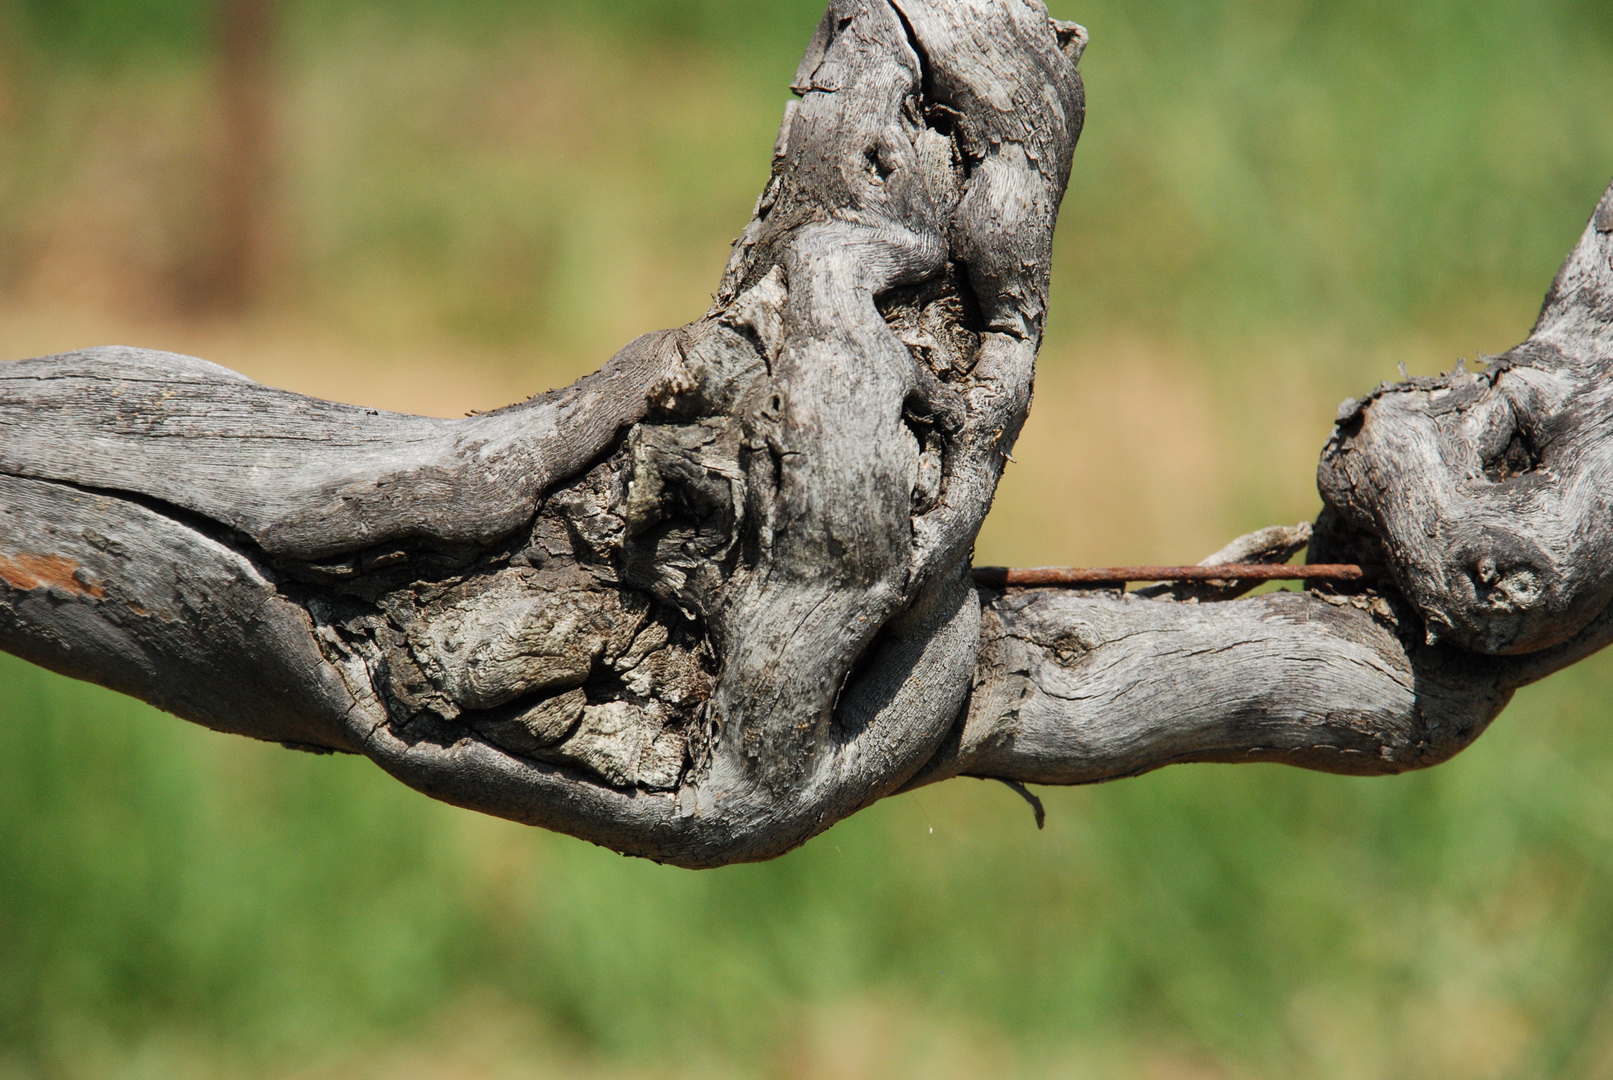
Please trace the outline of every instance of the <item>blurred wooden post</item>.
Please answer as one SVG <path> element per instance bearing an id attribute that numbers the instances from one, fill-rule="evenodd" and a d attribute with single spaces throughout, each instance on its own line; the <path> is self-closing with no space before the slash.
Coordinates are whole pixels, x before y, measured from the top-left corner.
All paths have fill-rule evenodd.
<path id="1" fill-rule="evenodd" d="M 272 193 L 275 161 L 273 116 L 275 35 L 278 25 L 276 0 L 219 0 L 217 17 L 220 138 L 214 199 L 215 225 L 211 274 L 200 290 L 205 306 L 221 313 L 239 313 L 259 298 L 266 279 L 273 234 Z"/>

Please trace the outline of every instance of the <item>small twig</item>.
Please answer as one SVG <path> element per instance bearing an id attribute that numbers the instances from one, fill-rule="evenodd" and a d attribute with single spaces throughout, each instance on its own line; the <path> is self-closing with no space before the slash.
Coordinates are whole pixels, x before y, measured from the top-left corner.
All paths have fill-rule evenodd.
<path id="1" fill-rule="evenodd" d="M 1075 568 L 1069 567 L 1014 568 L 977 567 L 972 570 L 974 583 L 988 588 L 1110 586 L 1140 581 L 1179 581 L 1183 582 L 1296 580 L 1346 582 L 1365 582 L 1374 580 L 1384 573 L 1381 566 L 1349 564 L 1316 564 L 1308 565 L 1231 564 L 1214 566 L 1148 566 Z"/>
<path id="2" fill-rule="evenodd" d="M 1046 815 L 1045 807 L 1040 798 L 1019 782 L 1002 778 L 991 778 L 999 781 L 1019 795 L 1032 807 L 1035 818 L 1036 825 L 1039 830 L 1045 829 Z"/>

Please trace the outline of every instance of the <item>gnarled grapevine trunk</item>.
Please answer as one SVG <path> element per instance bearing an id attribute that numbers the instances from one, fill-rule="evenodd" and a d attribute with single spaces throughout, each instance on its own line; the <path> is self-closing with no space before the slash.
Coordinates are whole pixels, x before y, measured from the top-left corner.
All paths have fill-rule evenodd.
<path id="1" fill-rule="evenodd" d="M 0 372 L 0 458 L 12 565 L 0 626 L 7 647 L 50 666 L 126 690 L 214 727 L 308 746 L 363 752 L 408 783 L 452 802 L 571 832 L 625 851 L 692 865 L 774 855 L 903 784 L 937 752 L 968 692 L 981 619 L 966 558 L 1026 409 L 1045 307 L 1052 229 L 1082 117 L 1079 28 L 1053 23 L 1038 2 L 839 0 L 826 15 L 800 67 L 767 187 L 704 319 L 633 343 L 599 373 L 565 391 L 463 422 L 385 415 L 263 388 L 201 361 L 119 348 L 15 363 Z M 53 560 L 54 578 L 26 576 L 38 560 Z"/>
<path id="2" fill-rule="evenodd" d="M 1600 646 L 1609 630 L 1607 574 L 1591 570 L 1549 579 L 1513 534 L 1570 563 L 1595 546 L 1598 435 L 1597 379 L 1610 313 L 1605 234 L 1594 229 L 1564 274 L 1534 340 L 1478 382 L 1407 387 L 1350 406 L 1325 460 L 1319 554 L 1382 553 L 1396 576 L 1379 589 L 1223 599 L 1237 590 L 1198 586 L 1129 595 L 975 588 L 968 555 L 1027 409 L 1046 302 L 1053 225 L 1082 121 L 1081 28 L 1051 20 L 1039 0 L 834 0 L 798 71 L 767 185 L 705 317 L 640 339 L 576 385 L 491 414 L 453 421 L 379 413 L 268 389 L 201 360 L 131 349 L 103 349 L 0 365 L 0 646 L 60 671 L 127 691 L 201 724 L 306 748 L 360 753 L 432 796 L 664 861 L 699 867 L 777 855 L 882 796 L 958 774 L 1050 783 L 1091 783 L 1183 760 L 1274 760 L 1344 772 L 1398 771 L 1445 759 L 1482 731 L 1515 687 Z M 1431 507 L 1491 544 L 1458 546 L 1490 591 L 1477 603 L 1410 538 Z M 1233 545 L 1216 560 L 1286 559 L 1309 533 L 1274 529 Z M 1481 476 L 1534 516 L 1506 536 L 1479 510 Z M 1446 424 L 1447 400 L 1471 409 L 1491 418 Z"/>

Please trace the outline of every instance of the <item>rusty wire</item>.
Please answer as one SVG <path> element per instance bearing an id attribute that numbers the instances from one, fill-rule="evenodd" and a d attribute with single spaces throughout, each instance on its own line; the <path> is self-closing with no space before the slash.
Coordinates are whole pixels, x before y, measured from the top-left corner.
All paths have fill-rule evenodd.
<path id="1" fill-rule="evenodd" d="M 997 589 L 1013 587 L 1121 587 L 1128 582 L 1191 582 L 1296 580 L 1347 583 L 1369 582 L 1382 575 L 1383 567 L 1352 564 L 1273 565 L 1269 564 L 1228 564 L 1212 566 L 1041 567 L 1033 568 L 975 567 L 972 571 L 973 580 L 980 586 Z"/>

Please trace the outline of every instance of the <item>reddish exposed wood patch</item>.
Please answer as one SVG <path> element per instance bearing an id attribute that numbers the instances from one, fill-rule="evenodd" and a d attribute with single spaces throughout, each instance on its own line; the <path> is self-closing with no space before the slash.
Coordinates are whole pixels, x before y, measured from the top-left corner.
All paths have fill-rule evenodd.
<path id="1" fill-rule="evenodd" d="M 55 588 L 71 595 L 87 596 L 96 599 L 104 598 L 105 592 L 103 588 L 80 581 L 76 575 L 79 565 L 74 559 L 57 556 L 20 554 L 16 555 L 0 555 L 0 579 L 19 591 L 30 591 L 43 587 Z"/>

